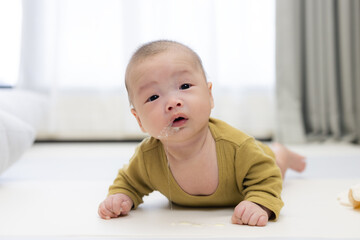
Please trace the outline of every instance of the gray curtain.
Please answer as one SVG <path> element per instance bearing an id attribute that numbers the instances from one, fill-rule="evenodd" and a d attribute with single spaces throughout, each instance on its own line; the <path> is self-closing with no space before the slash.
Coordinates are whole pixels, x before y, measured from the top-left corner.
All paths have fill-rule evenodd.
<path id="1" fill-rule="evenodd" d="M 276 140 L 285 143 L 302 143 L 312 141 L 343 141 L 359 143 L 360 131 L 360 0 L 277 0 L 276 13 L 276 86 L 277 94 L 277 123 Z"/>

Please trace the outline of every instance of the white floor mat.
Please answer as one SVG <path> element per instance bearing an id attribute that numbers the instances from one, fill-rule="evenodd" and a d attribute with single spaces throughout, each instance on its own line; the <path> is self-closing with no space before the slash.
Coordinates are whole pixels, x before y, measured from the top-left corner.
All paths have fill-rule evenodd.
<path id="1" fill-rule="evenodd" d="M 109 173 L 108 179 L 89 179 L 91 174 L 84 176 L 84 180 L 67 178 L 61 179 L 61 166 L 58 172 L 54 171 L 54 177 L 50 177 L 49 171 L 44 179 L 20 176 L 16 179 L 16 173 L 25 173 L 24 169 L 34 170 L 30 160 L 22 163 L 0 178 L 0 239 L 6 238 L 19 239 L 56 238 L 83 238 L 87 239 L 110 238 L 138 239 L 143 238 L 233 238 L 252 239 L 257 238 L 290 239 L 312 239 L 321 238 L 342 239 L 347 238 L 360 239 L 360 211 L 341 205 L 337 199 L 338 195 L 353 185 L 360 182 L 360 175 L 340 178 L 321 178 L 293 177 L 289 176 L 284 185 L 283 198 L 285 205 L 277 222 L 271 222 L 265 227 L 254 227 L 234 225 L 230 223 L 233 208 L 200 209 L 184 208 L 170 204 L 162 195 L 156 192 L 145 198 L 145 203 L 136 210 L 131 212 L 129 216 L 110 220 L 101 220 L 97 214 L 97 207 L 106 195 L 107 189 L 113 178 L 113 172 Z M 85 165 L 84 159 L 80 159 L 80 165 L 72 164 L 72 170 L 76 169 L 96 173 L 96 169 L 87 169 L 86 165 L 95 167 L 96 163 Z M 43 166 L 37 175 L 49 170 Z M 108 164 L 105 170 L 109 170 L 112 166 Z M 318 170 L 326 171 L 326 166 Z M 35 154 L 38 161 L 40 156 Z"/>
<path id="2" fill-rule="evenodd" d="M 28 181 L 7 183 L 0 186 L 0 236 L 33 236 L 82 237 L 86 236 L 99 237 L 163 238 L 208 237 L 214 238 L 237 237 L 248 238 L 265 237 L 288 238 L 294 237 L 309 238 L 360 238 L 360 211 L 339 204 L 337 197 L 338 193 L 360 180 L 360 179 L 348 180 L 290 180 L 285 183 L 283 194 L 283 199 L 286 204 L 282 211 L 278 222 L 271 222 L 265 227 L 254 227 L 234 225 L 229 222 L 233 209 L 193 209 L 171 206 L 165 198 L 156 192 L 145 199 L 145 203 L 137 210 L 131 212 L 129 216 L 110 220 L 102 220 L 97 215 L 97 206 L 104 196 L 109 182 L 76 181 L 72 182 L 32 182 Z"/>

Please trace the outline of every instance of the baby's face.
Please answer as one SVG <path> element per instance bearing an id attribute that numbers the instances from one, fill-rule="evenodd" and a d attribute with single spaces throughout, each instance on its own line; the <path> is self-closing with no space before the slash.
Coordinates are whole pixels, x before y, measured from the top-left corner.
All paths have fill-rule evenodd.
<path id="1" fill-rule="evenodd" d="M 136 118 L 142 131 L 149 133 L 152 136 L 164 141 L 174 139 L 178 140 L 190 138 L 207 126 L 209 117 L 213 106 L 213 99 L 211 91 L 211 83 L 207 83 L 204 75 L 200 68 L 189 53 L 176 49 L 172 49 L 164 52 L 147 58 L 131 67 L 128 76 L 129 81 L 128 84 L 132 98 L 133 107 L 132 112 Z"/>

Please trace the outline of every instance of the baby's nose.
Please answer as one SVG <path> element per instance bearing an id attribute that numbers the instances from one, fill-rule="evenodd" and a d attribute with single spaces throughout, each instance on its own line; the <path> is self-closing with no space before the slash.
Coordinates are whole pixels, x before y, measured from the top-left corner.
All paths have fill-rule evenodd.
<path id="1" fill-rule="evenodd" d="M 181 100 L 177 99 L 173 99 L 169 101 L 167 107 L 166 107 L 168 111 L 172 111 L 174 108 L 181 107 L 183 105 Z"/>

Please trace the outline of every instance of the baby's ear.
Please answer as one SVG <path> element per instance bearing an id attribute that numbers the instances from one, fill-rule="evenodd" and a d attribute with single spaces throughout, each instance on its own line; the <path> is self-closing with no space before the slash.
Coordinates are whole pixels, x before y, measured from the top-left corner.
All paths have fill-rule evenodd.
<path id="1" fill-rule="evenodd" d="M 212 93 L 212 83 L 210 82 L 207 83 L 208 86 L 210 98 L 211 106 L 212 110 L 214 107 L 214 99 Z"/>
<path id="2" fill-rule="evenodd" d="M 146 131 L 143 127 L 140 119 L 135 109 L 133 108 L 132 107 L 131 112 L 134 116 L 135 117 L 142 132 L 146 133 Z"/>

